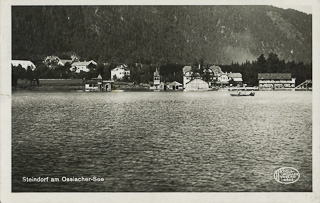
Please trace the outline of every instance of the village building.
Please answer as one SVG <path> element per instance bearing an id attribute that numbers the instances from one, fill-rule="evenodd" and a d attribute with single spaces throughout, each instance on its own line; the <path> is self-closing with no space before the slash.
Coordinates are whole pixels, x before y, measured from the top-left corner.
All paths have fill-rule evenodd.
<path id="1" fill-rule="evenodd" d="M 200 78 L 196 78 L 186 84 L 184 88 L 186 88 L 183 90 L 188 91 L 205 90 L 209 90 L 209 84 L 201 79 Z"/>
<path id="2" fill-rule="evenodd" d="M 295 87 L 295 78 L 292 78 L 291 73 L 258 73 L 259 87 L 260 90 L 293 90 Z"/>
<path id="3" fill-rule="evenodd" d="M 36 67 L 31 61 L 25 60 L 11 60 L 12 67 L 13 66 L 18 67 L 19 65 L 26 70 L 28 69 L 29 66 L 33 72 L 36 68 Z"/>
<path id="4" fill-rule="evenodd" d="M 46 56 L 43 61 L 43 62 L 46 66 L 50 68 L 54 68 L 58 66 L 62 66 L 64 65 L 61 61 L 61 59 L 57 56 L 53 55 L 51 56 Z"/>
<path id="5" fill-rule="evenodd" d="M 229 78 L 227 73 L 225 73 L 221 72 L 217 77 L 216 85 L 221 86 L 219 87 L 224 87 L 229 85 Z"/>
<path id="6" fill-rule="evenodd" d="M 153 83 L 151 83 L 151 85 L 150 89 L 155 90 L 160 90 L 161 81 L 159 80 L 161 79 L 160 76 L 158 69 L 156 67 L 156 71 L 154 73 L 153 79 Z"/>
<path id="7" fill-rule="evenodd" d="M 183 85 L 180 83 L 176 81 L 170 83 L 168 83 L 167 88 L 169 90 L 183 90 Z"/>
<path id="8" fill-rule="evenodd" d="M 92 61 L 76 62 L 72 63 L 70 70 L 76 73 L 80 73 L 81 71 L 88 72 L 90 71 L 90 68 L 94 68 L 98 65 L 97 64 L 95 61 L 91 60 Z"/>
<path id="9" fill-rule="evenodd" d="M 238 86 L 242 86 L 243 85 L 242 74 L 240 73 L 233 73 L 231 72 L 227 74 L 228 76 L 230 85 L 234 84 L 234 85 Z"/>
<path id="10" fill-rule="evenodd" d="M 69 63 L 71 65 L 73 62 L 73 60 L 65 59 L 61 59 L 60 61 L 63 66 L 65 66 L 66 63 Z"/>
<path id="11" fill-rule="evenodd" d="M 114 83 L 114 81 L 112 80 L 103 80 L 100 74 L 99 74 L 97 78 L 92 78 L 92 80 L 89 80 L 85 82 L 85 91 L 89 92 L 94 91 L 106 91 L 108 92 L 112 90 L 112 86 Z"/>
<path id="12" fill-rule="evenodd" d="M 126 74 L 129 78 L 130 76 L 130 70 L 129 70 L 127 65 L 125 64 L 118 66 L 115 68 L 111 70 L 111 78 L 121 79 L 119 80 L 123 79 L 123 78 Z"/>

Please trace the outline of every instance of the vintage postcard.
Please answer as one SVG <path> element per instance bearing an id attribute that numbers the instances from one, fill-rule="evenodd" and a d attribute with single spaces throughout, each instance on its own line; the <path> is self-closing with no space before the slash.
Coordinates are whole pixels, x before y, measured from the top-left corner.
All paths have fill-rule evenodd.
<path id="1" fill-rule="evenodd" d="M 320 202 L 319 183 L 319 86 L 317 79 L 319 75 L 319 1 L 166 1 L 162 2 L 100 1 L 67 1 L 1 1 L 1 202 L 152 202 Z"/>

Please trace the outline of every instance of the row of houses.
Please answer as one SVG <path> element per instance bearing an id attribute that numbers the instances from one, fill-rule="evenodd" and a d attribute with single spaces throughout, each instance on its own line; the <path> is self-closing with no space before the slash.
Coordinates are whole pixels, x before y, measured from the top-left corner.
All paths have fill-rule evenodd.
<path id="1" fill-rule="evenodd" d="M 208 85 L 208 89 L 209 88 L 216 86 L 223 87 L 227 86 L 231 84 L 230 82 L 231 80 L 233 84 L 242 86 L 241 85 L 243 84 L 242 75 L 241 73 L 231 73 L 223 72 L 219 66 L 212 65 L 207 69 L 203 69 L 203 73 L 201 78 L 200 73 L 194 73 L 191 66 L 185 66 L 183 69 L 183 86 L 186 87 L 192 80 L 197 79 L 198 83 L 202 81 L 198 79 L 205 80 Z M 199 69 L 200 71 L 200 66 Z M 207 85 L 202 85 L 205 86 Z"/>
<path id="2" fill-rule="evenodd" d="M 71 65 L 70 71 L 77 73 L 79 73 L 82 71 L 86 72 L 90 72 L 90 69 L 96 68 L 97 64 L 98 63 L 93 60 L 87 61 L 79 61 L 79 58 L 75 55 L 71 55 L 71 60 L 67 59 L 61 59 L 57 56 L 47 56 L 44 60 L 43 62 L 50 68 L 54 64 L 64 66 L 67 62 Z M 129 70 L 127 65 L 126 64 L 122 64 L 111 70 L 111 78 L 122 79 L 125 75 L 130 76 L 130 70 Z"/>
<path id="3" fill-rule="evenodd" d="M 164 89 L 167 85 L 168 89 L 177 90 L 209 90 L 215 87 L 222 87 L 230 86 L 234 85 L 239 87 L 244 85 L 241 73 L 231 73 L 223 72 L 219 66 L 212 66 L 204 70 L 204 76 L 201 77 L 199 73 L 193 73 L 191 66 L 185 66 L 183 69 L 183 85 L 175 81 L 171 83 L 161 83 L 160 78 L 159 72 L 157 69 L 154 73 L 154 80 L 153 84 L 151 88 L 156 90 L 159 89 Z M 259 83 L 258 88 L 261 90 L 291 90 L 295 88 L 295 78 L 292 78 L 291 73 L 258 73 L 258 79 Z M 206 76 L 208 78 L 202 78 Z"/>
<path id="4" fill-rule="evenodd" d="M 207 69 L 204 69 L 202 76 L 198 73 L 193 73 L 191 66 L 185 66 L 183 69 L 183 84 L 176 81 L 165 83 L 161 81 L 161 77 L 157 68 L 154 73 L 153 82 L 151 85 L 150 89 L 159 90 L 169 89 L 174 90 L 208 90 L 214 87 L 224 87 L 234 85 L 239 86 L 243 85 L 242 73 L 223 72 L 219 66 L 211 66 Z M 260 90 L 283 90 L 295 88 L 295 78 L 292 78 L 291 73 L 259 73 L 258 78 L 259 82 L 258 86 Z M 95 67 L 97 64 L 94 60 L 81 62 L 75 58 L 71 60 L 72 64 L 70 70 L 80 74 L 81 71 L 88 72 L 90 71 L 90 66 Z M 130 71 L 127 65 L 123 64 L 111 70 L 111 77 L 115 79 L 121 79 L 125 76 L 130 77 Z M 87 85 L 91 85 L 92 89 L 98 88 L 102 90 L 110 90 L 113 80 L 104 80 L 97 78 Z M 12 60 L 11 63 L 14 66 L 20 66 L 27 70 L 29 66 L 33 71 L 37 68 L 31 61 L 17 60 Z M 56 56 L 50 56 L 45 59 L 46 64 L 55 60 L 62 64 L 70 61 L 65 61 L 61 60 Z"/>

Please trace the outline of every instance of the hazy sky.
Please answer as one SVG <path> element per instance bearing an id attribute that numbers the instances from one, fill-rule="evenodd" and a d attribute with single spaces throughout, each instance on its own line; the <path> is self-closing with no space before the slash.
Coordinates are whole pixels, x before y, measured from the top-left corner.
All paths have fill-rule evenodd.
<path id="1" fill-rule="evenodd" d="M 287 5 L 279 4 L 275 4 L 272 6 L 279 7 L 284 9 L 288 9 L 289 8 L 297 10 L 308 14 L 312 14 L 312 6 L 298 5 Z"/>

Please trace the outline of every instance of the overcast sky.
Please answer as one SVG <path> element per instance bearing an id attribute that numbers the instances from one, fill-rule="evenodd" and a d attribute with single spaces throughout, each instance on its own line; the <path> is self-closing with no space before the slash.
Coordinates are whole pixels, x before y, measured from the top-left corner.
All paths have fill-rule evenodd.
<path id="1" fill-rule="evenodd" d="M 308 14 L 312 14 L 312 6 L 298 5 L 287 5 L 279 4 L 275 4 L 272 6 L 279 7 L 284 9 L 288 9 L 289 8 L 297 10 Z"/>

